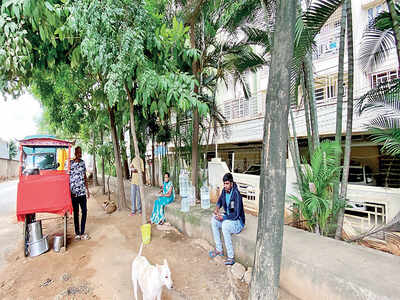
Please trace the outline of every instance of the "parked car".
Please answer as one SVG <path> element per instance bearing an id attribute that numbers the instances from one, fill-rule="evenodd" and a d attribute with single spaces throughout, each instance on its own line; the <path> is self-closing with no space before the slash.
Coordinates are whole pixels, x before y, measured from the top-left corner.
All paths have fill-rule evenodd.
<path id="1" fill-rule="evenodd" d="M 349 171 L 349 175 L 348 180 L 349 184 L 362 185 L 376 186 L 376 182 L 372 174 L 372 172 L 371 168 L 365 165 L 357 166 L 351 165 Z"/>
<path id="2" fill-rule="evenodd" d="M 256 175 L 260 175 L 261 171 L 261 165 L 251 165 L 247 170 L 243 172 L 243 174 Z"/>

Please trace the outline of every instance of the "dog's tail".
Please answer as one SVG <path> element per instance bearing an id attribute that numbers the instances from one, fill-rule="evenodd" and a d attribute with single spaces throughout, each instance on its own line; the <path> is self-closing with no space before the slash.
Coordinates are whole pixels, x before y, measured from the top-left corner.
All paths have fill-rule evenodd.
<path id="1" fill-rule="evenodd" d="M 141 256 L 142 251 L 143 247 L 143 243 L 142 241 L 138 255 L 139 256 Z"/>

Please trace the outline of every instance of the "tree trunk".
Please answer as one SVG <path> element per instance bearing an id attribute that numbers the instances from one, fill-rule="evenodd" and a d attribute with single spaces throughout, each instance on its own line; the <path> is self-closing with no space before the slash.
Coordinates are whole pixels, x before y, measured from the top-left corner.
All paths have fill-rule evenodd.
<path id="1" fill-rule="evenodd" d="M 119 209 L 123 209 L 127 207 L 126 204 L 125 192 L 124 187 L 124 183 L 122 167 L 121 163 L 120 148 L 118 140 L 117 131 L 115 121 L 115 106 L 113 107 L 108 106 L 108 109 L 110 121 L 110 127 L 113 145 L 115 162 L 117 177 L 117 200 Z"/>
<path id="2" fill-rule="evenodd" d="M 278 295 L 282 248 L 284 207 L 286 183 L 286 164 L 288 129 L 288 114 L 290 103 L 290 65 L 293 53 L 293 42 L 296 6 L 295 0 L 281 0 L 277 11 L 273 45 L 271 58 L 272 58 L 266 102 L 266 108 L 264 126 L 263 149 L 263 155 L 260 184 L 260 199 L 256 247 L 253 274 L 250 289 L 249 299 L 277 299 Z"/>
<path id="3" fill-rule="evenodd" d="M 154 147 L 155 141 L 155 137 L 153 133 L 152 140 L 152 186 L 155 186 L 156 185 L 155 180 L 155 145 Z"/>
<path id="4" fill-rule="evenodd" d="M 123 170 L 124 178 L 128 180 L 129 180 L 130 176 L 129 171 L 129 167 L 127 155 L 125 139 L 124 132 L 124 127 L 122 126 L 120 133 L 120 139 L 122 158 L 123 166 Z"/>
<path id="5" fill-rule="evenodd" d="M 135 95 L 136 87 L 133 87 L 132 91 L 132 95 L 131 93 L 125 85 L 125 89 L 129 100 L 130 110 L 130 118 L 133 140 L 134 144 L 135 156 L 140 157 L 140 155 L 137 137 L 136 132 L 135 122 L 134 115 L 134 99 Z M 141 164 L 139 164 L 139 168 L 138 172 L 139 176 L 139 189 L 141 197 L 142 211 L 142 224 L 146 224 L 146 209 L 147 205 L 145 197 L 145 192 L 143 178 L 143 171 L 145 170 L 141 170 Z"/>
<path id="6" fill-rule="evenodd" d="M 338 89 L 337 100 L 336 123 L 336 130 L 335 141 L 341 146 L 342 128 L 343 107 L 344 83 L 344 59 L 345 45 L 346 23 L 346 3 L 343 3 L 342 6 L 341 26 L 340 37 L 339 52 L 338 71 Z M 338 201 L 339 191 L 339 180 L 334 184 L 333 191 L 333 201 L 336 202 Z M 341 162 L 341 153 L 338 153 L 338 156 L 336 158 L 336 166 L 339 166 Z"/>
<path id="7" fill-rule="evenodd" d="M 103 194 L 104 196 L 106 192 L 105 189 L 105 162 L 104 157 L 101 157 L 101 163 L 102 181 L 102 188 Z M 104 137 L 103 128 L 101 128 L 100 131 L 101 145 L 105 144 L 104 143 Z"/>
<path id="8" fill-rule="evenodd" d="M 130 141 L 129 139 L 130 151 L 130 161 L 129 159 L 130 163 L 133 159 L 134 157 L 134 147 L 133 138 L 132 129 L 130 125 L 129 127 L 129 137 Z"/>
<path id="9" fill-rule="evenodd" d="M 293 137 L 293 147 L 292 149 L 288 148 L 291 152 L 293 164 L 295 169 L 297 180 L 298 185 L 300 186 L 302 185 L 301 168 L 301 161 L 298 144 L 294 118 L 292 109 L 290 109 L 290 115 L 292 127 Z M 290 135 L 290 130 L 289 132 L 289 137 Z"/>
<path id="10" fill-rule="evenodd" d="M 199 113 L 197 107 L 193 107 L 193 124 L 192 147 L 192 158 L 191 162 L 192 172 L 192 184 L 196 191 L 196 198 L 199 194 L 198 187 L 198 178 L 199 172 L 198 168 L 199 164 L 198 165 L 199 159 Z M 190 39 L 192 48 L 196 48 L 195 37 L 195 33 L 194 22 L 190 26 Z M 192 72 L 196 79 L 199 80 L 199 64 L 197 60 L 192 63 Z M 198 92 L 198 86 L 196 84 L 193 91 L 197 94 Z"/>
<path id="11" fill-rule="evenodd" d="M 93 145 L 94 149 L 93 154 L 93 184 L 94 186 L 98 186 L 97 170 L 96 159 L 96 134 L 97 133 L 93 132 Z"/>
<path id="12" fill-rule="evenodd" d="M 395 0 L 386 0 L 387 3 L 391 17 L 393 24 L 393 28 L 395 41 L 397 54 L 398 62 L 398 67 L 400 70 L 400 25 L 395 7 Z"/>
<path id="13" fill-rule="evenodd" d="M 313 153 L 319 145 L 319 137 L 318 122 L 316 104 L 315 95 L 315 91 L 313 73 L 312 58 L 311 53 L 308 53 L 305 58 L 304 68 L 305 76 L 305 81 L 307 89 L 307 93 L 309 101 L 310 108 L 311 124 L 312 133 L 313 149 Z"/>
<path id="14" fill-rule="evenodd" d="M 310 159 L 313 153 L 313 144 L 311 128 L 310 115 L 309 101 L 307 96 L 306 93 L 307 93 L 306 90 L 305 80 L 303 78 L 302 82 L 302 86 L 304 95 L 303 97 L 304 101 L 304 110 L 306 126 L 307 134 L 307 143 L 309 154 Z M 304 71 L 303 74 L 304 76 Z"/>
<path id="15" fill-rule="evenodd" d="M 346 0 L 347 20 L 347 35 L 348 63 L 348 90 L 347 113 L 346 136 L 344 159 L 343 172 L 341 188 L 340 195 L 340 199 L 345 200 L 347 195 L 347 190 L 349 170 L 351 149 L 352 126 L 353 120 L 353 94 L 354 72 L 353 36 L 352 19 L 352 11 L 351 0 Z M 340 240 L 342 236 L 343 223 L 344 217 L 344 208 L 341 208 L 338 214 L 338 220 L 335 238 Z"/>

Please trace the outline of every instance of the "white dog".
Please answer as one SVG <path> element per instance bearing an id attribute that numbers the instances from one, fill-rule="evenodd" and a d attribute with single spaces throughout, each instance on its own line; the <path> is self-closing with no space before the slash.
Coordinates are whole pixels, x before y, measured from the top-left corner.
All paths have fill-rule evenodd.
<path id="1" fill-rule="evenodd" d="M 137 257 L 133 260 L 132 265 L 132 279 L 134 291 L 135 299 L 138 300 L 137 293 L 137 289 L 138 281 L 143 295 L 143 300 L 161 300 L 162 286 L 165 285 L 169 289 L 173 288 L 173 283 L 171 277 L 171 273 L 168 266 L 167 262 L 164 258 L 164 264 L 155 266 L 151 265 L 145 257 L 141 256 L 143 245 L 142 243 Z"/>

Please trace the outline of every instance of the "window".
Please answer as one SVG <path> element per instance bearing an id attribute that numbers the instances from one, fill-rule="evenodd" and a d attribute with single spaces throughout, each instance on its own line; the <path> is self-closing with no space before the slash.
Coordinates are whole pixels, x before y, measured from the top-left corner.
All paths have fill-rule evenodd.
<path id="1" fill-rule="evenodd" d="M 324 88 L 317 88 L 319 89 L 315 89 L 315 98 L 316 102 L 321 101 L 325 100 L 324 99 Z"/>
<path id="2" fill-rule="evenodd" d="M 327 99 L 335 98 L 336 96 L 336 84 L 332 85 L 331 85 L 327 87 Z"/>
<path id="3" fill-rule="evenodd" d="M 376 88 L 379 84 L 398 78 L 399 78 L 399 72 L 394 70 L 390 71 L 384 72 L 382 72 L 374 74 L 371 75 L 371 86 L 372 88 Z"/>
<path id="4" fill-rule="evenodd" d="M 376 15 L 378 15 L 382 10 L 382 5 L 378 5 L 376 8 Z"/>

